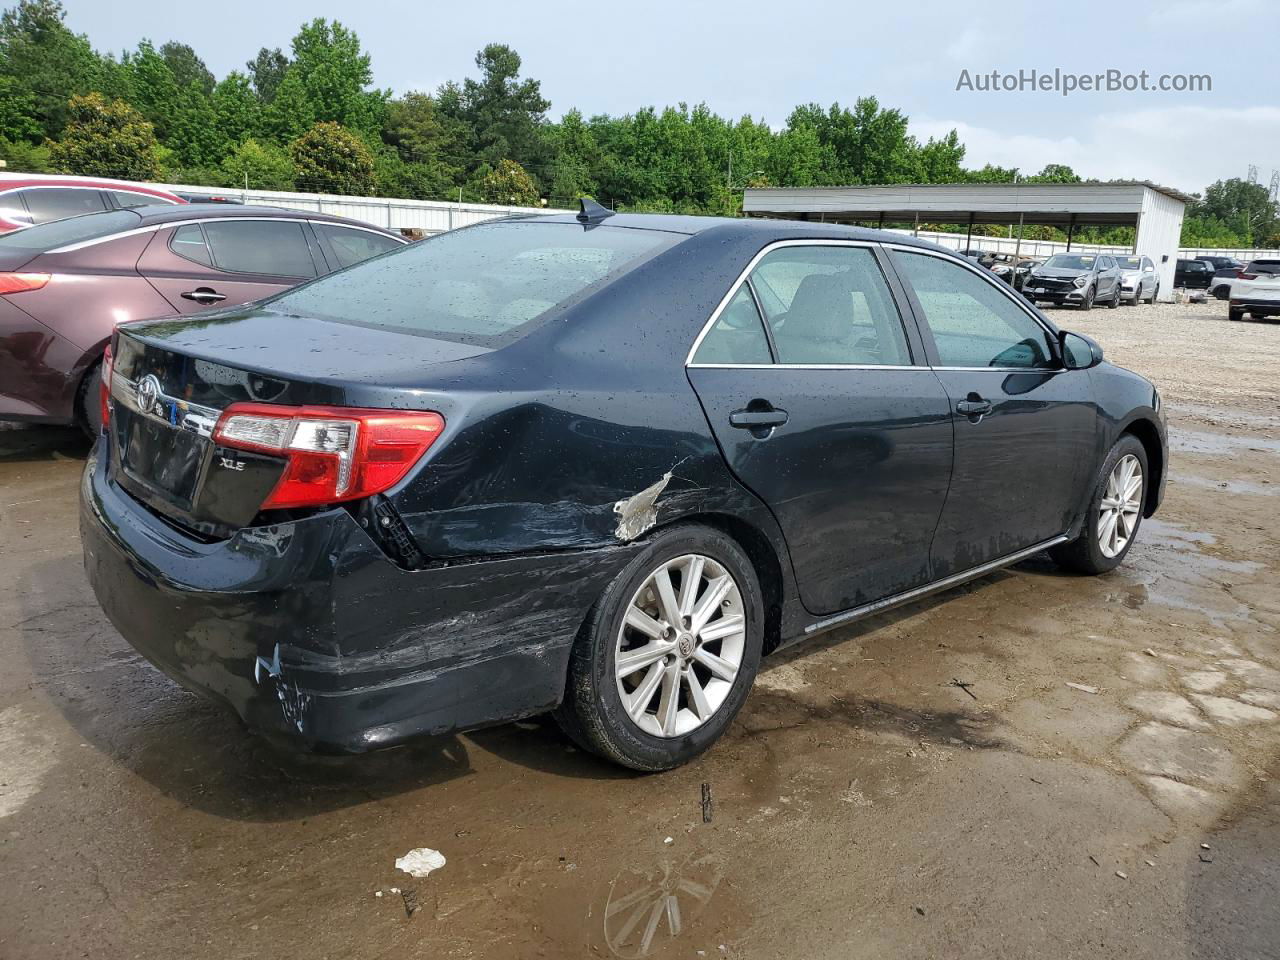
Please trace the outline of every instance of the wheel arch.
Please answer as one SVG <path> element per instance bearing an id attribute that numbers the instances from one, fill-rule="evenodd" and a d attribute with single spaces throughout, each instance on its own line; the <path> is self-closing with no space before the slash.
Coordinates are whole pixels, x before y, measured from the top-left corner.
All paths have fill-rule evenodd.
<path id="1" fill-rule="evenodd" d="M 1146 418 L 1138 418 L 1126 425 L 1120 435 L 1132 435 L 1142 444 L 1147 455 L 1148 469 L 1151 475 L 1144 494 L 1144 517 L 1149 517 L 1155 512 L 1166 465 L 1164 461 L 1164 453 L 1159 431 L 1155 423 Z"/>

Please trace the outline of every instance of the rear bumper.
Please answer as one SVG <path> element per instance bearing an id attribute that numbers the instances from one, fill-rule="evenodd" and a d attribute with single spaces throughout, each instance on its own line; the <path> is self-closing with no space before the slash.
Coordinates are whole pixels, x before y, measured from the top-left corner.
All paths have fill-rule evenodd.
<path id="1" fill-rule="evenodd" d="M 109 480 L 102 440 L 82 477 L 80 522 L 86 570 L 100 605 L 126 640 L 155 665 L 184 686 L 229 705 L 252 730 L 289 736 L 303 745 L 330 752 L 358 752 L 398 743 L 410 737 L 478 727 L 540 713 L 562 699 L 570 647 L 592 603 L 634 549 L 622 547 L 487 560 L 410 572 L 391 564 L 344 509 L 276 526 L 245 529 L 222 543 L 194 540 L 163 522 Z"/>
<path id="2" fill-rule="evenodd" d="M 1260 297 L 1239 297 L 1231 296 L 1228 301 L 1230 307 L 1240 308 L 1246 311 L 1263 310 L 1269 313 L 1280 313 L 1280 299 L 1268 299 Z"/>

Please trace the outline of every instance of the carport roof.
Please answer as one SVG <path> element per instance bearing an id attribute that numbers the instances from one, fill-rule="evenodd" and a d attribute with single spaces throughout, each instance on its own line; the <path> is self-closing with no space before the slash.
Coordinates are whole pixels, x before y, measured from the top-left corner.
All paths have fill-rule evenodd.
<path id="1" fill-rule="evenodd" d="M 1195 199 L 1184 193 L 1146 181 L 1114 181 L 1081 183 L 917 184 L 829 187 L 749 188 L 744 192 L 744 214 L 832 222 L 911 222 L 918 216 L 922 221 L 968 224 L 1011 224 L 1020 222 L 1066 227 L 1072 225 L 1136 226 L 1148 191 L 1158 193 L 1185 204 Z"/>

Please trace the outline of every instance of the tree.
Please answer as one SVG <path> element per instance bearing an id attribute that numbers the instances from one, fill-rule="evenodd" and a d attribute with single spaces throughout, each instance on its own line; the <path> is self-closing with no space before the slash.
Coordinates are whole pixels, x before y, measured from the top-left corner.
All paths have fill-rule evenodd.
<path id="1" fill-rule="evenodd" d="M 168 65 L 179 87 L 197 86 L 207 96 L 212 94 L 215 86 L 215 77 L 190 45 L 170 41 L 162 45 L 159 50 L 160 55 Z"/>
<path id="2" fill-rule="evenodd" d="M 255 92 L 261 103 L 267 104 L 273 101 L 289 65 L 289 60 L 279 48 L 271 49 L 262 47 L 254 59 L 245 63 Z"/>
<path id="3" fill-rule="evenodd" d="M 135 51 L 125 54 L 123 65 L 128 100 L 154 128 L 157 138 L 166 142 L 179 110 L 179 86 L 170 65 L 149 40 L 143 39 Z"/>
<path id="4" fill-rule="evenodd" d="M 262 128 L 263 120 L 263 111 L 249 77 L 238 71 L 232 71 L 216 85 L 211 98 L 218 128 L 230 144 L 239 144 L 250 138 L 258 135 Z"/>
<path id="5" fill-rule="evenodd" d="M 1070 166 L 1062 164 L 1048 164 L 1036 175 L 1025 178 L 1026 182 L 1039 183 L 1081 183 L 1082 179 Z"/>
<path id="6" fill-rule="evenodd" d="M 372 81 L 371 59 L 367 53 L 362 52 L 358 37 L 335 20 L 330 23 L 320 17 L 301 27 L 292 44 L 294 59 L 286 75 L 296 75 L 305 94 L 311 116 L 317 121 L 331 121 L 375 139 L 381 128 L 390 91 L 366 90 Z"/>
<path id="7" fill-rule="evenodd" d="M 288 146 L 296 171 L 296 182 L 300 188 L 328 192 L 339 192 L 351 195 L 367 195 L 372 193 L 374 184 L 374 159 L 368 148 L 360 138 L 336 123 L 322 120 Z"/>
<path id="8" fill-rule="evenodd" d="M 522 59 L 512 48 L 501 44 L 489 44 L 476 54 L 475 63 L 482 73 L 479 80 L 466 78 L 461 88 L 442 88 L 437 102 L 443 112 L 465 122 L 472 132 L 473 169 L 482 162 L 494 167 L 501 159 L 511 159 L 525 167 L 540 166 L 550 158 L 542 133 L 542 128 L 550 103 L 542 97 L 539 82 L 532 79 L 519 80 Z"/>
<path id="9" fill-rule="evenodd" d="M 251 138 L 236 147 L 221 163 L 221 170 L 228 183 L 253 189 L 293 190 L 295 186 L 294 177 L 295 172 L 293 160 L 285 150 L 271 144 L 263 144 Z"/>
<path id="10" fill-rule="evenodd" d="M 496 168 L 486 171 L 479 181 L 479 191 L 484 202 L 496 204 L 526 206 L 538 205 L 539 198 L 536 186 L 526 171 L 515 161 L 508 159 L 501 159 Z"/>
<path id="11" fill-rule="evenodd" d="M 42 136 L 41 125 L 35 120 L 36 106 L 36 96 L 26 88 L 13 76 L 0 75 L 0 138 L 9 141 L 19 141 L 38 142 Z"/>
<path id="12" fill-rule="evenodd" d="M 119 100 L 109 101 L 99 94 L 72 97 L 68 106 L 67 121 L 63 137 L 52 145 L 50 160 L 60 172 L 134 180 L 155 180 L 158 174 L 156 158 L 156 140 L 152 126 L 133 108 Z"/>
<path id="13" fill-rule="evenodd" d="M 262 124 L 264 131 L 279 142 L 292 141 L 310 129 L 317 120 L 302 78 L 296 68 L 290 67 L 285 73 L 270 104 L 264 109 Z"/>
<path id="14" fill-rule="evenodd" d="M 1207 188 L 1203 199 L 1192 205 L 1187 214 L 1191 216 L 1217 222 L 1244 238 L 1248 244 L 1257 245 L 1277 229 L 1277 218 L 1275 206 L 1271 202 L 1266 188 L 1257 183 L 1232 178 L 1227 180 L 1219 180 Z"/>
<path id="15" fill-rule="evenodd" d="M 96 54 L 85 36 L 73 33 L 64 25 L 65 12 L 59 0 L 21 0 L 0 15 L 0 73 L 12 78 L 11 95 L 31 99 L 34 107 L 31 118 L 45 137 L 57 138 L 67 120 L 69 101 L 73 96 L 93 91 L 112 92 L 117 91 L 116 64 Z"/>

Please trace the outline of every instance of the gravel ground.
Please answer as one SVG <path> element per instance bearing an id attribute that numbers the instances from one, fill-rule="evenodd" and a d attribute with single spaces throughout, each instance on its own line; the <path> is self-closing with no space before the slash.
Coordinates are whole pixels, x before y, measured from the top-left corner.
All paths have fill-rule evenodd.
<path id="1" fill-rule="evenodd" d="M 584 756 L 541 720 L 359 758 L 330 760 L 279 753 L 145 665 L 104 620 L 83 579 L 74 507 L 85 444 L 70 430 L 8 430 L 0 439 L 0 676 L 0 956 L 8 960 L 91 958 L 720 957 L 747 958 L 1274 958 L 1280 955 L 1280 531 L 1279 324 L 1229 323 L 1221 303 L 1053 313 L 1060 325 L 1097 337 L 1111 359 L 1155 378 L 1167 401 L 1174 449 L 1164 510 L 1143 527 L 1126 566 L 1102 579 L 1065 576 L 1043 558 L 825 637 L 767 663 L 747 705 L 721 744 L 696 764 L 662 776 L 631 776 Z M 395 858 L 424 845 L 444 852 L 448 864 L 421 881 L 394 870 Z M 714 795 L 711 823 L 701 816 L 703 783 Z"/>

